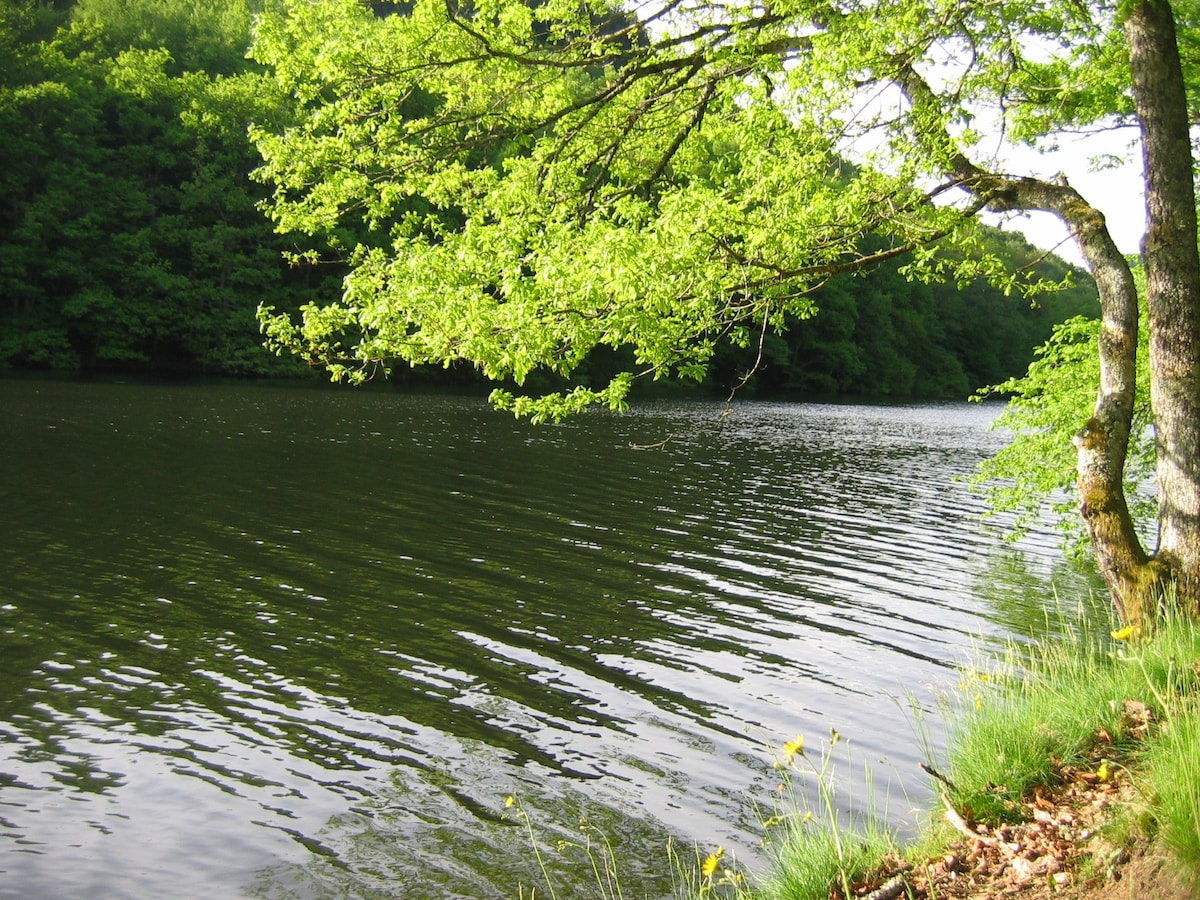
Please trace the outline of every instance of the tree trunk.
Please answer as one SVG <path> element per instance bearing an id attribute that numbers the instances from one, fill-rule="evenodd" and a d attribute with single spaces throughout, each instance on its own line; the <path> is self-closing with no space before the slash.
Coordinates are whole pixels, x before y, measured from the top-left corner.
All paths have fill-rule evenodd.
<path id="1" fill-rule="evenodd" d="M 1136 287 L 1128 265 L 1111 238 L 1102 215 L 1095 209 L 1085 216 L 1077 206 L 1060 214 L 1083 252 L 1096 281 L 1101 303 L 1101 328 L 1099 338 L 1100 381 L 1094 414 L 1073 439 L 1077 452 L 1077 497 L 1095 559 L 1120 617 L 1127 624 L 1143 624 L 1158 589 L 1158 570 L 1139 541 L 1124 491 L 1124 470 L 1132 424 L 1136 390 L 1136 357 L 1138 342 L 1138 301 Z"/>
<path id="2" fill-rule="evenodd" d="M 1099 345 L 1101 376 L 1095 413 L 1076 436 L 1079 502 L 1095 557 L 1117 610 L 1128 625 L 1150 625 L 1163 609 L 1168 591 L 1191 615 L 1200 615 L 1200 259 L 1186 95 L 1171 6 L 1167 0 L 1141 0 L 1132 8 L 1125 24 L 1136 107 L 1142 130 L 1148 223 L 1143 249 L 1150 323 L 1151 392 L 1156 435 L 1159 500 L 1159 544 L 1153 555 L 1146 552 L 1137 535 L 1124 493 L 1123 480 L 1134 401 L 1137 340 L 1137 296 L 1129 268 L 1112 241 L 1102 216 L 1068 188 L 1028 179 L 1012 180 L 1007 187 L 976 171 L 976 184 L 995 197 L 993 208 L 1046 209 L 1064 220 L 1092 269 L 1100 293 L 1102 324 Z"/>
<path id="3" fill-rule="evenodd" d="M 1101 306 L 1101 329 L 1099 341 L 1100 382 L 1094 414 L 1076 436 L 1079 504 L 1095 557 L 1117 611 L 1126 623 L 1143 624 L 1159 590 L 1161 564 L 1147 554 L 1136 532 L 1124 490 L 1124 471 L 1132 425 L 1136 391 L 1136 356 L 1138 344 L 1138 296 L 1129 265 L 1112 238 L 1102 213 L 1087 203 L 1075 189 L 1065 182 L 1013 177 L 984 170 L 956 149 L 948 132 L 929 148 L 931 154 L 945 151 L 948 175 L 996 212 L 1041 210 L 1053 213 L 1063 221 L 1084 256 L 1096 282 Z M 901 65 L 898 78 L 915 111 L 937 108 L 934 93 L 911 65 Z"/>
<path id="4" fill-rule="evenodd" d="M 1117 610 L 1126 624 L 1147 625 L 1159 614 L 1165 593 L 1172 588 L 1181 606 L 1200 616 L 1200 259 L 1186 93 L 1169 0 L 1136 0 L 1125 24 L 1136 108 L 1142 127 L 1148 222 L 1143 248 L 1150 322 L 1151 391 L 1156 432 L 1159 499 L 1159 544 L 1153 555 L 1147 552 L 1137 535 L 1124 492 L 1123 479 L 1134 408 L 1138 318 L 1137 294 L 1128 264 L 1112 240 L 1102 215 L 1067 184 L 999 175 L 981 169 L 956 150 L 947 151 L 948 173 L 995 211 L 1040 209 L 1056 214 L 1066 224 L 1095 276 L 1101 301 L 1100 382 L 1094 414 L 1076 436 L 1079 503 L 1097 562 Z M 899 79 L 915 109 L 934 108 L 933 92 L 909 64 L 901 65 Z M 932 152 L 953 144 L 945 134 L 946 142 L 930 148 Z"/>
<path id="5" fill-rule="evenodd" d="M 1173 12 L 1168 0 L 1142 0 L 1132 7 L 1124 27 L 1129 44 L 1134 101 L 1142 129 L 1148 225 L 1142 248 L 1146 272 L 1150 333 L 1151 394 L 1156 432 L 1160 543 L 1155 557 L 1161 572 L 1174 584 L 1177 599 L 1193 614 L 1200 613 L 1200 254 L 1197 250 L 1197 222 L 1186 92 L 1180 61 Z"/>

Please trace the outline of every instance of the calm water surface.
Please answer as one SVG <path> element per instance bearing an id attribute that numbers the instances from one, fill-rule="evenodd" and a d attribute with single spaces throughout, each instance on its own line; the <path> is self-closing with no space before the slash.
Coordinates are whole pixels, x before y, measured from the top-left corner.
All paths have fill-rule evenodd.
<path id="1" fill-rule="evenodd" d="M 581 817 L 613 843 L 634 896 L 668 894 L 667 840 L 726 847 L 752 867 L 760 863 L 758 812 L 777 783 L 769 747 L 804 733 L 814 746 L 835 727 L 853 748 L 848 772 L 869 764 L 890 820 L 902 825 L 926 796 L 907 695 L 930 707 L 974 643 L 1033 628 L 1052 583 L 1062 598 L 1085 595 L 1089 581 L 1058 569 L 1049 535 L 1010 549 L 979 522 L 980 503 L 955 479 L 1004 442 L 987 428 L 997 409 L 965 404 L 899 407 L 756 404 L 650 404 L 623 416 L 595 413 L 561 426 L 533 428 L 469 400 L 347 390 L 0 381 L 0 897 L 299 897 L 512 898 L 539 878 L 528 836 L 504 810 L 507 795 L 522 799 L 562 897 L 590 896 L 581 854 L 556 842 L 582 840 Z M 670 438 L 661 450 L 632 448 Z"/>

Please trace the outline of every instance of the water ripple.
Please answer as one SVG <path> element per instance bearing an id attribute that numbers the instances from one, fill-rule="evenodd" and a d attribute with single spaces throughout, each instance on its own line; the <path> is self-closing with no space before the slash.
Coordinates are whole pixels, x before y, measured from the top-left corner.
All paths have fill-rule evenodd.
<path id="1" fill-rule="evenodd" d="M 769 744 L 837 727 L 866 759 L 922 793 L 907 693 L 923 702 L 978 635 L 1000 637 L 1040 620 L 1051 580 L 1063 596 L 1088 589 L 1088 578 L 1056 569 L 1048 533 L 1013 552 L 978 521 L 979 502 L 955 479 L 1004 440 L 986 429 L 994 410 L 956 405 L 918 407 L 662 404 L 537 430 L 491 412 L 478 401 L 375 393 L 190 386 L 161 387 L 1 381 L 0 437 L 13 459 L 0 473 L 0 671 L 0 896 L 392 895 L 400 883 L 407 898 L 508 897 L 540 877 L 503 798 L 518 794 L 562 887 L 587 874 L 585 859 L 560 858 L 556 842 L 578 843 L 581 817 L 605 833 L 647 891 L 667 890 L 663 852 L 669 834 L 754 858 L 760 835 L 755 813 L 774 785 Z M 630 450 L 672 436 L 662 451 Z"/>

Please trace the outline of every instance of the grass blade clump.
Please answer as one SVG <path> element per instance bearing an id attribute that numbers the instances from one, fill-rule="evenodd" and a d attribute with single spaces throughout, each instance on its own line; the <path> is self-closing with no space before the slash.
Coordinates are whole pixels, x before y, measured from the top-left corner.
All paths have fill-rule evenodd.
<path id="1" fill-rule="evenodd" d="M 1034 786 L 1051 784 L 1062 765 L 1081 765 L 1101 731 L 1120 741 L 1122 734 L 1121 697 L 1127 695 L 1128 674 L 1113 656 L 1111 639 L 1102 641 L 1089 631 L 1068 633 L 1052 640 L 1010 646 L 989 672 L 967 671 L 960 685 L 960 702 L 950 712 L 952 736 L 949 760 L 955 783 L 948 799 L 966 817 L 994 823 L 1008 821 L 1020 814 L 1019 803 Z"/>
<path id="2" fill-rule="evenodd" d="M 965 672 L 956 702 L 949 710 L 951 734 L 945 803 L 969 821 L 997 825 L 1023 816 L 1022 803 L 1039 788 L 1055 789 L 1068 772 L 1121 770 L 1133 789 L 1125 817 L 1157 842 L 1184 881 L 1200 891 L 1200 623 L 1184 615 L 1168 615 L 1146 636 L 1124 628 L 1103 634 L 1080 626 L 1029 644 L 1011 644 L 989 670 Z"/>
<path id="3" fill-rule="evenodd" d="M 849 814 L 840 812 L 835 791 L 831 750 L 842 738 L 833 730 L 829 745 L 824 749 L 819 763 L 814 763 L 805 750 L 803 739 L 799 737 L 784 744 L 782 758 L 775 763 L 784 778 L 780 796 L 788 799 L 765 823 L 768 829 L 768 843 L 773 855 L 773 866 L 759 879 L 754 891 L 755 900 L 826 900 L 836 892 L 845 897 L 853 896 L 853 889 L 866 875 L 879 868 L 881 861 L 897 852 L 895 836 L 879 819 L 869 806 L 865 815 L 854 811 L 852 803 Z M 797 775 L 813 778 L 818 803 L 810 805 L 805 792 L 794 789 L 793 778 Z"/>
<path id="4" fill-rule="evenodd" d="M 1177 875 L 1200 897 L 1200 712 L 1194 706 L 1190 711 L 1173 719 L 1145 756 L 1145 791 L 1149 798 L 1150 812 L 1157 829 L 1157 835 Z"/>

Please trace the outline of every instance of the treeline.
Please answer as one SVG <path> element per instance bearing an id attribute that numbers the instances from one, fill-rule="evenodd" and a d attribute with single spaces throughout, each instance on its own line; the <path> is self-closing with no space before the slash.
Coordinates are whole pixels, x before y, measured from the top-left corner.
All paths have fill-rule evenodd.
<path id="1" fill-rule="evenodd" d="M 1025 373 L 1035 350 L 1050 337 L 1054 325 L 1078 315 L 1097 316 L 1099 300 L 1090 274 L 1032 246 L 1020 234 L 991 230 L 987 240 L 1012 271 L 1071 286 L 1024 300 L 981 279 L 964 287 L 908 281 L 900 272 L 904 261 L 883 265 L 861 277 L 841 276 L 817 293 L 818 315 L 794 325 L 782 336 L 767 335 L 762 348 L 763 363 L 752 383 L 756 390 L 794 394 L 841 395 L 899 398 L 963 398 L 982 387 Z M 714 372 L 718 386 L 734 382 L 751 354 L 728 350 L 719 357 Z"/>
<path id="2" fill-rule="evenodd" d="M 294 265 L 285 260 L 315 249 L 278 235 L 257 206 L 267 190 L 249 177 L 260 161 L 246 134 L 250 123 L 286 128 L 294 103 L 246 53 L 257 8 L 247 0 L 80 0 L 76 2 L 0 1 L 0 367 L 85 372 L 174 372 L 190 374 L 273 375 L 303 372 L 303 366 L 263 350 L 255 312 L 260 303 L 283 312 L 341 291 L 339 264 Z M 755 389 L 783 393 L 904 397 L 957 397 L 1022 372 L 1055 323 L 1080 313 L 1096 313 L 1095 291 L 1083 270 L 1072 271 L 1076 287 L 1042 296 L 1036 306 L 980 282 L 960 288 L 908 282 L 899 272 L 901 260 L 862 276 L 836 279 L 818 295 L 819 315 L 749 348 L 723 347 L 714 362 L 709 384 L 724 390 L 760 360 Z M 1043 259 L 1019 237 L 996 232 L 994 238 L 1015 269 L 1032 267 L 1045 277 L 1060 281 L 1071 268 L 1055 258 Z M 399 373 L 399 378 L 472 380 L 471 372 Z M 617 361 L 596 357 L 589 373 L 600 378 Z M 353 246 L 356 235 L 340 235 L 343 246 Z"/>
<path id="3" fill-rule="evenodd" d="M 284 365 L 261 349 L 254 312 L 259 301 L 292 309 L 319 290 L 338 290 L 338 273 L 286 266 L 282 254 L 287 247 L 256 207 L 265 190 L 247 177 L 259 162 L 246 134 L 251 121 L 283 127 L 290 104 L 268 77 L 245 59 L 253 12 L 244 0 L 198 3 L 187 0 L 90 0 L 53 4 L 6 0 L 0 25 L 0 197 L 0 365 L 75 371 L 132 370 L 262 374 Z"/>

